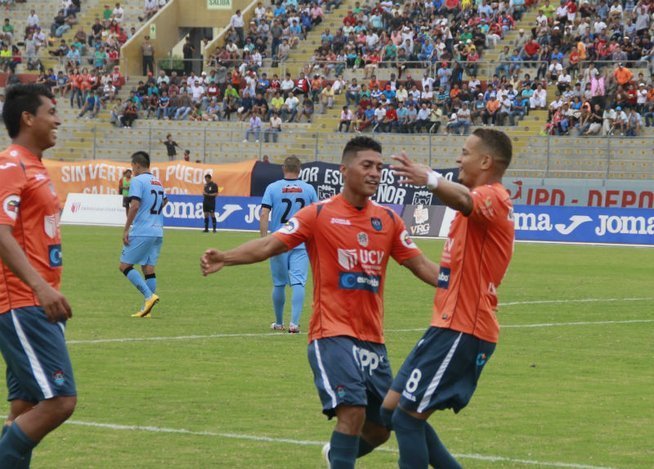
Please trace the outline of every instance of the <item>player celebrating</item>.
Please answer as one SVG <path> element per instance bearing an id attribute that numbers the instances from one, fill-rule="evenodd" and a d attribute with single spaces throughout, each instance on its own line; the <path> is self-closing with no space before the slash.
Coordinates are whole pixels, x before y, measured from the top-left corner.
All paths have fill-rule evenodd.
<path id="1" fill-rule="evenodd" d="M 441 442 L 434 430 L 426 421 L 434 411 L 451 408 L 457 413 L 466 406 L 475 390 L 479 376 L 494 350 L 500 329 L 495 314 L 498 303 L 496 291 L 504 276 L 512 256 L 514 237 L 513 210 L 509 195 L 501 180 L 512 159 L 512 146 L 509 137 L 501 131 L 490 129 L 477 129 L 466 141 L 458 159 L 460 184 L 448 181 L 427 167 L 413 163 L 405 154 L 395 158 L 398 164 L 393 167 L 401 182 L 426 186 L 446 205 L 458 211 L 452 223 L 441 259 L 431 325 L 403 364 L 383 404 L 382 417 L 395 430 L 400 452 L 399 467 L 405 469 L 419 469 L 428 467 L 461 468 Z"/>
<path id="2" fill-rule="evenodd" d="M 62 272 L 61 241 L 59 226 L 60 205 L 42 159 L 43 151 L 55 145 L 60 122 L 55 106 L 53 94 L 42 85 L 20 85 L 8 87 L 2 115 L 12 143 L 0 156 L 0 349 L 7 366 L 6 375 L 10 407 L 0 439 L 0 468 L 29 468 L 33 448 L 47 435 L 70 417 L 76 405 L 76 387 L 64 335 L 66 320 L 72 317 L 71 307 L 59 290 Z"/>
<path id="3" fill-rule="evenodd" d="M 299 179 L 301 164 L 300 160 L 295 156 L 289 156 L 284 161 L 282 168 L 284 178 L 268 185 L 263 195 L 260 219 L 260 233 L 261 237 L 267 236 L 269 228 L 272 233 L 288 222 L 301 208 L 318 201 L 315 190 L 311 185 Z M 270 265 L 273 283 L 272 298 L 276 321 L 270 326 L 274 330 L 284 330 L 283 315 L 285 300 L 285 288 L 288 283 L 292 289 L 292 299 L 291 320 L 289 324 L 288 333 L 300 333 L 299 322 L 303 307 L 308 270 L 308 260 L 305 245 L 301 244 L 286 252 L 270 258 Z"/>
<path id="4" fill-rule="evenodd" d="M 163 208 L 168 201 L 165 191 L 160 181 L 149 172 L 150 164 L 149 155 L 143 151 L 137 151 L 131 157 L 131 162 L 134 175 L 131 182 L 129 194 L 130 200 L 130 206 L 123 234 L 123 242 L 124 246 L 121 255 L 119 269 L 144 297 L 145 301 L 143 308 L 131 316 L 140 318 L 149 317 L 153 307 L 158 303 L 159 297 L 156 293 L 156 280 L 155 269 L 163 241 Z M 145 279 L 132 267 L 136 264 L 141 266 Z"/>
<path id="5" fill-rule="evenodd" d="M 212 176 L 209 174 L 205 174 L 205 184 L 203 192 L 203 204 L 204 226 L 203 232 L 208 233 L 209 217 L 211 217 L 213 228 L 213 232 L 216 233 L 216 223 L 215 210 L 216 198 L 219 192 L 217 184 L 212 181 Z"/>
<path id="6" fill-rule="evenodd" d="M 342 193 L 331 198 L 302 209 L 279 230 L 271 235 L 248 242 L 227 252 L 210 249 L 202 256 L 201 267 L 204 275 L 219 271 L 225 266 L 254 263 L 289 250 L 302 243 L 306 243 L 314 280 L 313 314 L 310 321 L 308 356 L 324 412 L 329 418 L 338 417 L 330 442 L 324 452 L 333 468 L 353 468 L 356 458 L 365 455 L 388 439 L 389 432 L 379 417 L 380 405 L 392 381 L 391 370 L 385 347 L 382 327 L 384 314 L 383 297 L 386 267 L 390 257 L 409 269 L 424 282 L 435 286 L 439 267 L 426 258 L 408 236 L 403 221 L 392 211 L 369 200 L 379 186 L 382 167 L 381 144 L 367 137 L 356 137 L 348 142 L 344 148 L 340 168 L 345 183 Z"/>

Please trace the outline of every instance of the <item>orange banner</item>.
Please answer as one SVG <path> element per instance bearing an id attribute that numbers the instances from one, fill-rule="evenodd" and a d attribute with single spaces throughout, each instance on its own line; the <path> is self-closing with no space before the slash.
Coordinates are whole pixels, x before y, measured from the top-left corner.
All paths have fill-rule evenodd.
<path id="1" fill-rule="evenodd" d="M 251 173 L 256 160 L 217 165 L 201 164 L 182 161 L 163 163 L 153 163 L 150 170 L 162 182 L 168 194 L 202 194 L 204 185 L 204 175 L 210 174 L 219 187 L 221 195 L 230 196 L 250 196 L 251 184 Z M 68 193 L 109 194 L 118 194 L 118 181 L 122 176 L 124 170 L 131 167 L 129 163 L 106 160 L 98 160 L 74 162 L 67 162 L 44 159 L 44 164 L 48 170 L 56 191 L 61 201 L 65 201 Z"/>

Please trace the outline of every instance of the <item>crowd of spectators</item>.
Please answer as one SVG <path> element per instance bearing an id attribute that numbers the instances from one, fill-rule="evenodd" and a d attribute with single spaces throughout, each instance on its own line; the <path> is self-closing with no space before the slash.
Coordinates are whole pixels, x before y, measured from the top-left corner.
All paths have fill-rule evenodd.
<path id="1" fill-rule="evenodd" d="M 517 41 L 502 50 L 496 73 L 507 74 L 528 65 L 537 79 L 556 89 L 556 96 L 550 97 L 548 104 L 548 121 L 544 133 L 566 135 L 574 132 L 580 135 L 617 135 L 634 136 L 639 134 L 643 126 L 654 125 L 654 95 L 650 75 L 654 69 L 654 0 L 599 0 L 595 2 L 571 0 L 562 0 L 554 4 L 546 0 L 538 6 L 536 25 L 528 31 L 520 30 Z M 636 68 L 644 70 L 636 75 L 631 71 Z"/>
<path id="2" fill-rule="evenodd" d="M 283 0 L 267 6 L 260 2 L 248 24 L 238 10 L 231 18 L 227 40 L 208 60 L 208 73 L 194 74 L 189 67 L 183 74 L 157 72 L 153 63 L 143 67 L 148 77 L 133 88 L 125 101 L 114 99 L 125 79 L 116 75 L 110 53 L 129 37 L 121 26 L 123 18 L 119 3 L 97 19 L 91 35 L 80 31 L 73 44 L 62 43 L 51 53 L 64 57 L 66 73 L 43 72 L 41 78 L 80 110 L 80 116 L 95 116 L 101 107 L 110 107 L 113 123 L 130 128 L 137 119 L 189 120 L 202 121 L 239 120 L 249 124 L 245 140 L 276 139 L 286 123 L 307 121 L 335 106 L 336 95 L 344 95 L 346 105 L 340 109 L 338 131 L 467 134 L 471 125 L 514 125 L 533 109 L 548 110 L 547 133 L 565 135 L 574 131 L 581 135 L 637 135 L 643 126 L 654 126 L 654 91 L 649 73 L 632 74 L 633 67 L 654 67 L 652 43 L 654 0 L 596 1 L 563 0 L 555 6 L 547 0 L 540 4 L 535 27 L 519 30 L 516 41 L 503 46 L 492 77 L 486 81 L 478 79 L 484 50 L 496 47 L 521 18 L 525 8 L 524 0 L 463 2 L 463 8 L 454 8 L 445 0 L 421 3 L 357 2 L 334 32 L 326 28 L 311 60 L 295 77 L 261 74 L 264 59 L 270 59 L 274 65 L 287 59 L 290 52 L 339 2 Z M 141 21 L 151 17 L 166 1 L 146 0 Z M 363 70 L 364 79 L 343 80 L 344 70 Z M 95 51 L 91 61 L 84 62 L 81 47 Z M 388 80 L 377 80 L 380 69 L 387 69 Z M 413 78 L 409 70 L 422 69 L 421 77 Z M 557 93 L 548 96 L 548 86 Z"/>

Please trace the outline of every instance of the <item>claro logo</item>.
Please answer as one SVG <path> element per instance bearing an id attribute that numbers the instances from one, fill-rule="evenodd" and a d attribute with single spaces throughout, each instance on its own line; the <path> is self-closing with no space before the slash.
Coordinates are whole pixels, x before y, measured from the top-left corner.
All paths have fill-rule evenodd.
<path id="1" fill-rule="evenodd" d="M 583 225 L 590 222 L 594 224 L 594 234 L 601 237 L 607 235 L 623 234 L 628 235 L 654 235 L 654 217 L 636 216 L 598 215 L 596 220 L 587 215 L 571 215 L 566 223 L 553 223 L 549 214 L 543 213 L 539 214 L 529 213 L 514 213 L 515 228 L 517 231 L 540 232 L 548 232 L 555 231 L 565 236 L 569 235 Z"/>

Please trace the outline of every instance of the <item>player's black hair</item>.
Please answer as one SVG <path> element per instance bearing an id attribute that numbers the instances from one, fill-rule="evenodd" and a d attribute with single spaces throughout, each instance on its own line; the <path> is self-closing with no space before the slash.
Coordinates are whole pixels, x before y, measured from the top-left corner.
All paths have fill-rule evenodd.
<path id="1" fill-rule="evenodd" d="M 133 153 L 131 157 L 131 162 L 140 166 L 144 168 L 149 168 L 150 166 L 150 157 L 148 153 L 144 151 L 138 151 L 134 153 Z"/>
<path id="2" fill-rule="evenodd" d="M 211 174 L 207 174 L 204 176 L 205 179 L 210 178 L 208 179 L 212 179 L 212 178 Z"/>
<path id="3" fill-rule="evenodd" d="M 296 174 L 299 174 L 301 170 L 301 162 L 297 156 L 292 155 L 284 159 L 283 165 L 283 169 L 288 172 Z"/>
<path id="4" fill-rule="evenodd" d="M 50 90 L 43 85 L 31 84 L 16 84 L 7 88 L 2 115 L 9 137 L 13 139 L 19 135 L 23 111 L 36 116 L 37 109 L 41 106 L 41 96 L 54 100 L 54 96 Z"/>
<path id="5" fill-rule="evenodd" d="M 350 140 L 345 146 L 343 150 L 341 163 L 344 164 L 356 155 L 360 151 L 371 150 L 382 154 L 382 145 L 378 141 L 366 136 L 359 136 Z"/>
<path id="6" fill-rule="evenodd" d="M 481 140 L 481 143 L 485 148 L 504 169 L 508 168 L 512 159 L 512 144 L 510 139 L 507 134 L 501 131 L 489 128 L 478 128 L 473 131 L 473 134 Z"/>

